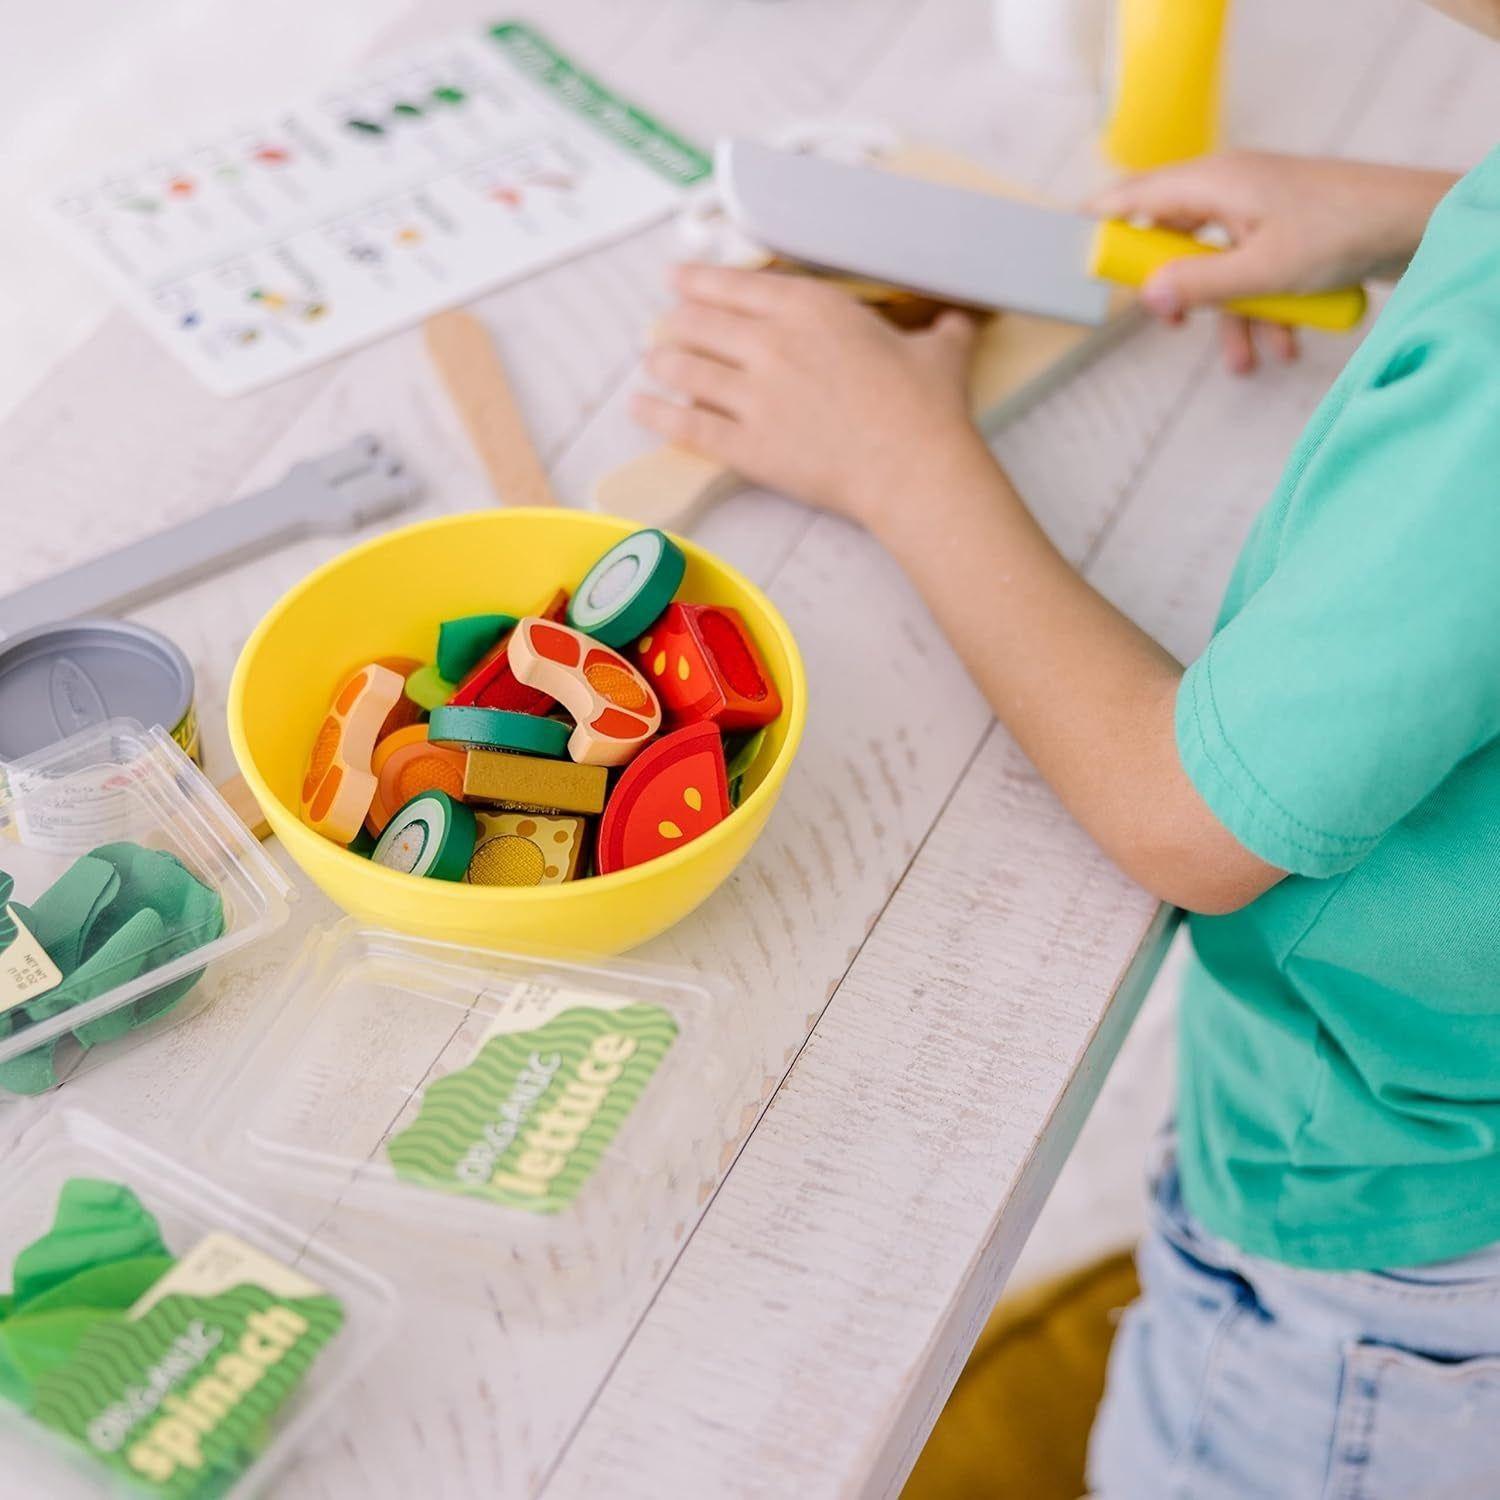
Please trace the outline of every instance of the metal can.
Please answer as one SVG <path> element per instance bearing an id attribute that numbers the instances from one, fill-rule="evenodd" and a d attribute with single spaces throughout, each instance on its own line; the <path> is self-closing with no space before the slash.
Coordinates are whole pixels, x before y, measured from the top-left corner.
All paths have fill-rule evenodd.
<path id="1" fill-rule="evenodd" d="M 123 718 L 163 727 L 194 761 L 202 764 L 192 668 L 182 650 L 160 633 L 139 625 L 100 618 L 58 622 L 22 632 L 0 642 L 0 763 L 19 758 L 109 719 Z"/>

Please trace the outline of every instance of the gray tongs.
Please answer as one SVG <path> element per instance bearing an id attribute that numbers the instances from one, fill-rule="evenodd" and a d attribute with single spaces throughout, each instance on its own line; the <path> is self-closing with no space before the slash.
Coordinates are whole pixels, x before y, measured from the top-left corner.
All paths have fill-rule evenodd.
<path id="1" fill-rule="evenodd" d="M 395 512 L 417 497 L 418 484 L 373 436 L 365 435 L 321 458 L 296 464 L 278 484 L 0 598 L 0 638 L 46 622 L 83 616 L 113 615 L 266 551 L 313 534 L 346 532 Z"/>

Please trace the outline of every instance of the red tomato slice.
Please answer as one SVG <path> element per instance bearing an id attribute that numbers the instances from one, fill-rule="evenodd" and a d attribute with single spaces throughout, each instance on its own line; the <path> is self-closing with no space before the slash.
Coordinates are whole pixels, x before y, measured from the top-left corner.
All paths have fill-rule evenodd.
<path id="1" fill-rule="evenodd" d="M 554 707 L 554 701 L 549 695 L 519 683 L 510 668 L 507 652 L 511 632 L 507 631 L 473 669 L 449 701 L 456 706 L 479 706 L 544 716 Z M 567 590 L 558 590 L 539 613 L 543 619 L 562 621 L 570 598 Z"/>
<path id="2" fill-rule="evenodd" d="M 600 875 L 639 865 L 692 841 L 722 821 L 730 811 L 722 743 L 717 726 L 700 722 L 675 731 L 647 747 L 628 765 L 605 809 L 598 834 L 597 868 Z"/>

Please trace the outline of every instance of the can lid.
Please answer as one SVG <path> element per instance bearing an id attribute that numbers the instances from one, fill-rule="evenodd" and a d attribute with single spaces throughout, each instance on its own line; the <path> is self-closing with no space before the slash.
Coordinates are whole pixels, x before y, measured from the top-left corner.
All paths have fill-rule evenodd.
<path id="1" fill-rule="evenodd" d="M 125 718 L 172 731 L 186 716 L 193 702 L 193 674 L 185 654 L 167 638 L 143 626 L 105 619 L 84 619 L 54 623 L 20 633 L 0 643 L 0 761 L 20 758 L 112 719 Z"/>

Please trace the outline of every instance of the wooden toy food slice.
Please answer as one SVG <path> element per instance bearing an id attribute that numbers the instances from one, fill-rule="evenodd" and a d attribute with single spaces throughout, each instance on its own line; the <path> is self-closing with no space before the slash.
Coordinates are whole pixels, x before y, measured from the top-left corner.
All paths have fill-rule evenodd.
<path id="1" fill-rule="evenodd" d="M 405 687 L 407 696 L 416 702 L 422 710 L 430 711 L 447 703 L 453 696 L 457 689 L 454 683 L 443 678 L 436 665 L 429 664 L 420 667 L 407 677 Z"/>
<path id="2" fill-rule="evenodd" d="M 658 731 L 661 721 L 661 707 L 646 679 L 617 652 L 566 626 L 531 617 L 522 620 L 511 634 L 508 651 L 517 680 L 551 694 L 574 718 L 577 724 L 568 741 L 568 752 L 578 763 L 605 766 L 623 765 Z"/>
<path id="3" fill-rule="evenodd" d="M 680 549 L 660 530 L 648 529 L 633 533 L 608 550 L 588 571 L 568 607 L 567 623 L 611 647 L 622 648 L 643 633 L 658 619 L 681 585 L 686 561 Z"/>
<path id="4" fill-rule="evenodd" d="M 610 798 L 601 821 L 597 849 L 597 868 L 600 875 L 639 865 L 692 841 L 722 821 L 730 812 L 722 743 L 718 730 L 710 723 L 699 723 L 671 732 L 642 752 L 625 771 Z"/>
<path id="5" fill-rule="evenodd" d="M 474 812 L 442 791 L 422 792 L 394 813 L 370 856 L 374 864 L 420 876 L 451 881 L 462 880 L 473 854 L 477 835 L 477 824 Z"/>
<path id="6" fill-rule="evenodd" d="M 397 731 L 420 722 L 426 708 L 414 700 L 405 690 L 384 721 L 377 736 L 377 743 Z M 388 656 L 376 659 L 378 665 L 397 674 L 405 681 L 413 673 L 421 669 L 422 663 L 415 658 L 399 656 Z"/>
<path id="7" fill-rule="evenodd" d="M 481 614 L 442 622 L 439 628 L 436 666 L 442 677 L 452 682 L 462 681 L 498 642 L 499 638 L 517 623 L 516 616 L 505 614 Z"/>
<path id="8" fill-rule="evenodd" d="M 603 767 L 512 753 L 472 750 L 468 753 L 463 788 L 464 795 L 470 800 L 484 802 L 519 811 L 550 813 L 595 814 L 604 808 L 608 774 Z"/>
<path id="9" fill-rule="evenodd" d="M 380 728 L 403 693 L 403 679 L 396 673 L 373 662 L 353 673 L 341 686 L 317 734 L 300 794 L 300 813 L 303 821 L 317 832 L 346 846 L 359 832 L 373 799 L 378 784 L 371 770 L 371 760 Z"/>
<path id="10" fill-rule="evenodd" d="M 364 826 L 377 837 L 385 828 L 394 812 L 417 795 L 427 790 L 441 790 L 453 797 L 461 799 L 466 760 L 465 751 L 452 745 L 431 743 L 427 726 L 419 724 L 407 727 L 383 738 L 376 746 L 370 765 L 378 784 Z"/>
<path id="11" fill-rule="evenodd" d="M 470 884 L 523 887 L 560 884 L 576 878 L 583 846 L 586 823 L 584 817 L 555 817 L 518 812 L 478 812 L 478 841 L 465 878 Z"/>
<path id="12" fill-rule="evenodd" d="M 736 745 L 725 741 L 726 767 L 730 805 L 736 808 L 740 806 L 744 795 L 744 781 L 758 759 L 764 747 L 767 735 L 767 730 L 763 727 L 742 737 Z"/>
<path id="13" fill-rule="evenodd" d="M 428 727 L 429 737 L 434 743 L 445 743 L 470 748 L 511 751 L 527 754 L 561 758 L 568 752 L 570 727 L 554 719 L 490 708 L 445 705 L 433 711 Z"/>
<path id="14" fill-rule="evenodd" d="M 641 665 L 655 689 L 669 718 L 675 723 L 710 721 L 726 732 L 763 727 L 779 716 L 782 706 L 775 684 L 739 613 L 731 608 L 705 605 L 672 604 L 654 627 L 636 643 Z"/>
<path id="15" fill-rule="evenodd" d="M 554 700 L 546 693 L 520 683 L 516 678 L 509 661 L 508 644 L 513 632 L 507 630 L 451 696 L 450 701 L 457 706 L 479 706 L 543 716 L 553 708 Z M 569 599 L 567 591 L 558 589 L 543 609 L 532 612 L 542 618 L 559 623 L 565 620 Z"/>

